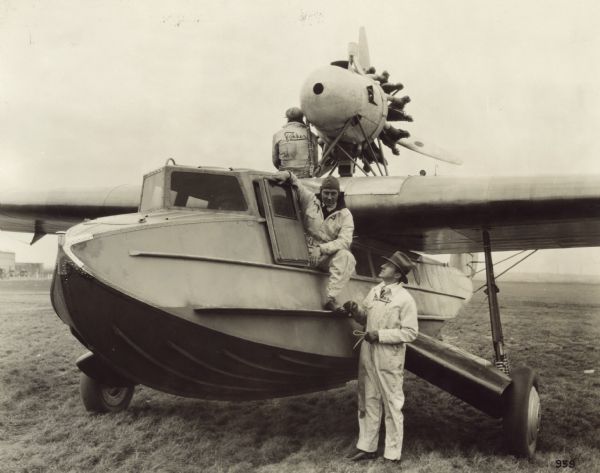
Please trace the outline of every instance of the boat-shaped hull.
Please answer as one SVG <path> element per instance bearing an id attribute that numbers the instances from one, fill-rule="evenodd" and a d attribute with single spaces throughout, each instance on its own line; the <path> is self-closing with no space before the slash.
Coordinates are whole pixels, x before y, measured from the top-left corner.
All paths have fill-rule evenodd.
<path id="1" fill-rule="evenodd" d="M 76 337 L 121 378 L 166 392 L 191 397 L 223 399 L 255 399 L 282 396 L 326 389 L 342 384 L 356 376 L 358 347 L 353 331 L 361 328 L 346 316 L 322 310 L 327 274 L 313 269 L 277 264 L 273 261 L 265 221 L 249 215 L 184 215 L 178 218 L 172 214 L 152 218 L 134 214 L 84 223 L 69 230 L 61 243 L 52 297 L 56 312 L 71 328 Z M 422 266 L 420 286 L 413 278 L 407 286 L 417 301 L 420 333 L 436 336 L 444 321 L 453 317 L 470 294 L 470 281 L 454 269 Z M 359 301 L 377 281 L 373 278 L 354 275 L 340 296 L 341 301 L 352 299 Z M 446 291 L 434 286 L 441 279 L 434 271 L 441 271 L 448 281 Z"/>
<path id="2" fill-rule="evenodd" d="M 53 283 L 52 299 L 56 312 L 71 328 L 73 334 L 125 384 L 142 384 L 164 392 L 189 397 L 226 400 L 247 400 L 280 397 L 329 389 L 343 384 L 356 377 L 358 352 L 352 332 L 356 325 L 346 317 L 309 311 L 280 310 L 164 308 L 154 307 L 113 288 L 89 274 L 61 252 Z M 501 416 L 501 396 L 509 381 L 507 377 L 483 361 L 436 340 L 422 331 L 417 340 L 408 346 L 406 368 L 495 417 Z M 289 327 L 285 332 L 277 329 L 277 325 Z M 241 336 L 232 335 L 232 326 Z M 306 342 L 297 347 L 297 339 Z M 190 320 L 190 312 L 196 320 Z"/>

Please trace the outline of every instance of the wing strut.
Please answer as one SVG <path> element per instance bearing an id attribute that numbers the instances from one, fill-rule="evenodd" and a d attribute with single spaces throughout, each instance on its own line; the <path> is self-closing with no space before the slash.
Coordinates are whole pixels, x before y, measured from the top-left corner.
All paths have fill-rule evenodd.
<path id="1" fill-rule="evenodd" d="M 484 292 L 488 295 L 488 299 L 491 328 L 495 357 L 494 362 L 495 366 L 506 374 L 510 374 L 510 369 L 508 356 L 504 348 L 504 341 L 497 294 L 499 291 L 495 281 L 491 251 L 490 235 L 488 230 L 483 230 L 483 241 L 485 258 L 486 278 L 486 288 Z"/>
<path id="2" fill-rule="evenodd" d="M 316 168 L 315 176 L 320 177 L 328 173 L 331 175 L 337 167 L 340 176 L 345 177 L 351 177 L 354 173 L 354 168 L 358 168 L 367 176 L 371 173 L 376 176 L 377 175 L 370 163 L 375 162 L 381 176 L 388 175 L 387 163 L 380 148 L 371 143 L 360 121 L 362 117 L 358 114 L 346 121 L 343 128 L 332 141 L 328 143 L 324 150 L 320 163 Z M 366 143 L 366 148 L 362 145 L 353 145 L 339 142 L 346 131 L 352 125 L 358 125 L 363 137 L 363 143 Z M 363 167 L 358 164 L 358 158 L 362 159 Z M 379 163 L 383 164 L 385 170 L 382 170 Z M 356 160 L 351 154 L 357 154 Z"/>
<path id="3" fill-rule="evenodd" d="M 511 371 L 508 356 L 505 350 L 497 294 L 500 290 L 496 286 L 492 260 L 490 234 L 486 228 L 482 232 L 486 270 L 486 287 L 485 292 L 488 297 L 492 337 L 495 355 L 494 362 L 495 368 L 511 377 L 511 383 L 504 391 L 501 396 L 501 401 L 503 405 L 503 428 L 505 441 L 511 452 L 517 455 L 532 458 L 535 453 L 541 418 L 541 409 L 538 391 L 538 379 L 536 373 L 530 368 L 526 366 L 521 366 Z"/>
<path id="4" fill-rule="evenodd" d="M 337 162 L 332 153 L 345 132 L 351 124 L 353 118 L 347 120 L 342 129 L 332 142 L 327 144 L 327 145 L 324 149 L 320 164 L 317 167 L 315 174 L 318 177 L 320 177 L 329 171 L 333 172 L 338 163 Z"/>

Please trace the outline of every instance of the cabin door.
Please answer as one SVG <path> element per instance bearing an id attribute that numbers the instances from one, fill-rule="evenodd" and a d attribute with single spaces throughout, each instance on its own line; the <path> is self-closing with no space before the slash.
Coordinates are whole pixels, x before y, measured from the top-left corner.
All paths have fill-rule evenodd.
<path id="1" fill-rule="evenodd" d="M 296 192 L 289 184 L 280 185 L 265 179 L 259 182 L 263 196 L 265 213 L 275 261 L 281 263 L 302 266 L 308 266 L 308 249 L 300 212 L 297 201 Z"/>

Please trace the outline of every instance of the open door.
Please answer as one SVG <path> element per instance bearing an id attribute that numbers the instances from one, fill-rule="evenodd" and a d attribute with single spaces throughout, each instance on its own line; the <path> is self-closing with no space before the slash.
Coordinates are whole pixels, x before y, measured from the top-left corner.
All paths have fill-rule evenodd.
<path id="1" fill-rule="evenodd" d="M 308 266 L 308 250 L 302 221 L 296 197 L 295 191 L 289 184 L 281 185 L 272 182 L 265 178 L 259 182 L 261 193 L 263 197 L 265 214 L 273 251 L 275 262 L 293 265 Z"/>

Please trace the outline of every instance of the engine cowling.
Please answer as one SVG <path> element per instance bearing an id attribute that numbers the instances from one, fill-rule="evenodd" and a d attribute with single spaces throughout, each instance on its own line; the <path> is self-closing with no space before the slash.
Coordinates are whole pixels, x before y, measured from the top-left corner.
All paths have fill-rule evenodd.
<path id="1" fill-rule="evenodd" d="M 342 136 L 341 141 L 355 144 L 364 143 L 366 134 L 367 140 L 372 141 L 377 137 L 383 128 L 386 121 L 387 111 L 387 99 L 378 83 L 367 77 L 337 66 L 326 66 L 313 72 L 306 80 L 301 90 L 300 100 L 301 106 L 307 118 L 316 128 L 321 135 L 331 139 L 335 138 L 343 129 L 346 122 L 356 116 L 360 116 L 360 127 L 357 122 L 348 127 Z"/>

